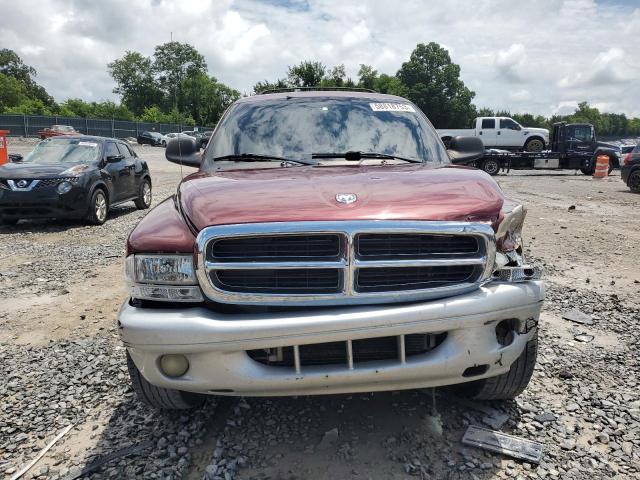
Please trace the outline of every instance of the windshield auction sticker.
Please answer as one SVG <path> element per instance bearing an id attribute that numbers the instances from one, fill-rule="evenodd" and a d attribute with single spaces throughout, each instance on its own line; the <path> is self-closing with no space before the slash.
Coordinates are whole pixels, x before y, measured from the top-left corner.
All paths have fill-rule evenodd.
<path id="1" fill-rule="evenodd" d="M 370 103 L 369 105 L 373 111 L 389 111 L 410 112 L 414 112 L 415 114 L 415 110 L 412 105 L 407 104 L 393 103 Z"/>
<path id="2" fill-rule="evenodd" d="M 98 146 L 97 143 L 92 142 L 80 141 L 79 143 L 78 141 L 78 146 L 85 146 L 95 148 Z"/>

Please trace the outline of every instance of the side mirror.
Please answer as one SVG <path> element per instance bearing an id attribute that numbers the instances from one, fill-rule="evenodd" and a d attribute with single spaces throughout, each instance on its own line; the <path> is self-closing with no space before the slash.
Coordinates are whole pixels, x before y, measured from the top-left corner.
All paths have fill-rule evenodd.
<path id="1" fill-rule="evenodd" d="M 124 158 L 123 155 L 112 155 L 114 156 L 109 156 L 106 158 L 106 162 L 109 163 L 116 163 L 123 159 Z"/>
<path id="2" fill-rule="evenodd" d="M 195 167 L 199 167 L 201 163 L 201 156 L 199 152 L 200 148 L 194 137 L 184 135 L 174 138 L 169 141 L 166 146 L 165 155 L 168 161 L 178 164 Z"/>
<path id="3" fill-rule="evenodd" d="M 522 127 L 520 125 L 516 125 L 514 128 L 515 130 L 520 131 L 522 130 Z"/>
<path id="4" fill-rule="evenodd" d="M 15 163 L 17 163 L 22 162 L 23 158 L 24 157 L 20 154 L 10 154 L 8 155 L 10 162 Z"/>
<path id="5" fill-rule="evenodd" d="M 453 164 L 468 164 L 482 157 L 484 154 L 485 149 L 482 140 L 476 137 L 470 137 L 456 136 L 451 139 L 447 151 Z"/>

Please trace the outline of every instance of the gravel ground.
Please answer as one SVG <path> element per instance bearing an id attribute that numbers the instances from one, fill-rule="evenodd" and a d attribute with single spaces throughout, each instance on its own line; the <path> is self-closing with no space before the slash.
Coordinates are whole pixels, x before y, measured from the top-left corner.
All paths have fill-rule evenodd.
<path id="1" fill-rule="evenodd" d="M 640 340 L 637 263 L 629 262 L 640 239 L 637 229 L 639 196 L 628 195 L 618 177 L 598 183 L 572 173 L 544 175 L 522 172 L 497 178 L 506 192 L 529 205 L 527 228 L 530 255 L 545 269 L 548 291 L 540 328 L 540 352 L 531 386 L 515 402 L 468 402 L 448 389 L 272 399 L 211 398 L 202 408 L 186 413 L 158 413 L 137 402 L 129 385 L 124 356 L 113 324 L 118 306 L 127 295 L 121 283 L 125 236 L 144 214 L 127 205 L 117 209 L 103 227 L 89 227 L 79 223 L 26 222 L 0 231 L 0 373 L 6 380 L 0 384 L 0 476 L 10 477 L 67 425 L 75 425 L 24 478 L 71 479 L 97 458 L 135 444 L 143 451 L 116 459 L 88 474 L 88 478 L 282 479 L 369 478 L 640 478 L 640 367 L 637 353 Z M 545 444 L 543 459 L 539 466 L 464 446 L 460 441 L 467 425 L 481 425 Z M 149 160 L 154 180 L 154 204 L 172 193 L 180 176 L 179 168 L 162 160 L 162 149 L 140 148 L 137 152 Z M 562 319 L 563 313 L 576 308 L 592 318 L 588 325 Z M 14 144 L 11 151 L 25 152 L 27 146 Z"/>

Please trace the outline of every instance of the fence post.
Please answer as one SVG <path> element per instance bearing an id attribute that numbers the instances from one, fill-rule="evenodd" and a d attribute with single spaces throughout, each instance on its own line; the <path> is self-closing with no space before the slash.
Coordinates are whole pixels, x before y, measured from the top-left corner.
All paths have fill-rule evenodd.
<path id="1" fill-rule="evenodd" d="M 85 117 L 85 134 L 88 135 L 89 135 L 88 124 L 88 119 L 89 118 Z"/>
<path id="2" fill-rule="evenodd" d="M 112 117 L 111 126 L 111 137 L 114 138 L 115 138 L 114 129 L 114 120 Z"/>
<path id="3" fill-rule="evenodd" d="M 135 122 L 136 130 L 136 139 L 139 135 L 139 122 L 137 121 Z"/>
<path id="4" fill-rule="evenodd" d="M 28 137 L 28 126 L 27 115 L 25 114 L 23 114 L 24 133 L 25 138 Z"/>

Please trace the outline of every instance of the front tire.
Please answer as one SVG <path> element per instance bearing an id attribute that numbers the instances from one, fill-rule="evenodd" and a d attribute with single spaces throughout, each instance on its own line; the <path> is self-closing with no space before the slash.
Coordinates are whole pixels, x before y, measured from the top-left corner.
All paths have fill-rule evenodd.
<path id="1" fill-rule="evenodd" d="M 545 145 L 543 140 L 538 138 L 532 138 L 528 140 L 527 141 L 524 146 L 525 151 L 530 152 L 539 152 L 543 150 Z"/>
<path id="2" fill-rule="evenodd" d="M 636 193 L 640 193 L 640 170 L 635 170 L 637 171 L 632 172 L 628 178 L 627 183 L 628 187 L 629 187 L 631 192 Z"/>
<path id="3" fill-rule="evenodd" d="M 136 208 L 140 210 L 149 208 L 151 204 L 152 200 L 152 192 L 150 180 L 145 178 L 140 185 L 137 199 L 134 201 Z"/>
<path id="4" fill-rule="evenodd" d="M 507 373 L 494 377 L 484 379 L 462 384 L 458 387 L 458 391 L 469 397 L 478 400 L 504 400 L 513 399 L 524 391 L 532 377 L 537 357 L 538 341 L 537 332 L 534 337 L 528 341 L 523 352 L 511 366 Z"/>
<path id="5" fill-rule="evenodd" d="M 104 224 L 107 218 L 109 206 L 108 199 L 103 189 L 97 187 L 91 196 L 87 217 L 87 221 L 91 224 L 96 225 L 100 225 Z"/>
<path id="6" fill-rule="evenodd" d="M 158 387 L 148 382 L 142 375 L 127 352 L 127 366 L 133 389 L 138 399 L 148 405 L 158 409 L 167 410 L 182 410 L 194 408 L 203 404 L 206 399 L 205 395 Z"/>

